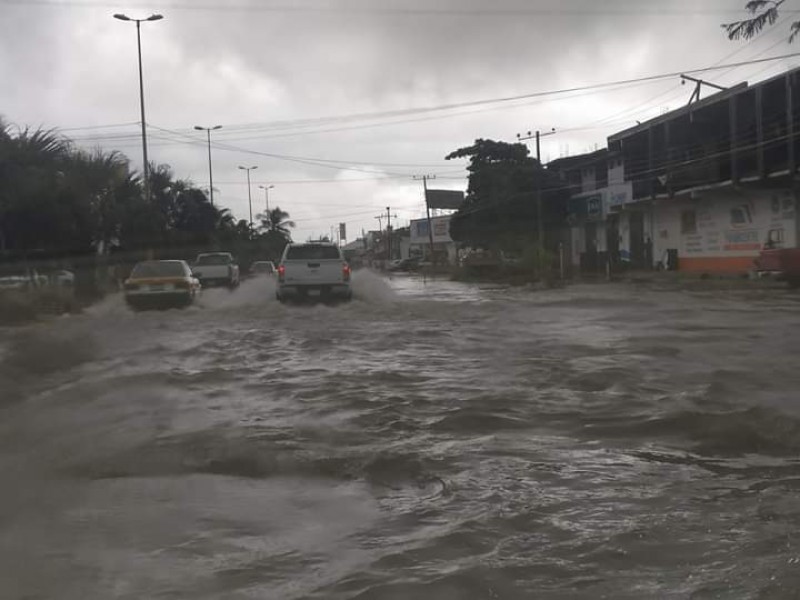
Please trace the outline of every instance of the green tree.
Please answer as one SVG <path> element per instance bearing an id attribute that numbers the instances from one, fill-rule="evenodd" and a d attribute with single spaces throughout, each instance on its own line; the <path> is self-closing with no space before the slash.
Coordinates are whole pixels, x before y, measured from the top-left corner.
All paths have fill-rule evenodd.
<path id="1" fill-rule="evenodd" d="M 0 123 L 0 218 L 0 250 L 34 250 L 46 241 L 50 245 L 63 241 L 67 233 L 69 207 L 56 202 L 65 162 L 69 154 L 69 144 L 52 131 L 21 129 L 14 136 L 10 126 Z"/>
<path id="2" fill-rule="evenodd" d="M 292 241 L 291 234 L 291 229 L 295 228 L 295 223 L 289 219 L 290 214 L 277 207 L 259 215 L 260 222 L 258 239 L 261 251 L 271 260 L 276 260 L 281 254 L 285 246 Z"/>
<path id="3" fill-rule="evenodd" d="M 26 256 L 35 251 L 61 257 L 106 254 L 112 249 L 130 253 L 130 261 L 149 254 L 181 257 L 197 249 L 222 244 L 251 243 L 257 235 L 246 221 L 236 221 L 228 210 L 214 207 L 204 192 L 189 181 L 176 179 L 169 165 L 151 165 L 150 198 L 144 198 L 140 176 L 131 169 L 126 157 L 118 152 L 86 151 L 74 148 L 68 140 L 53 130 L 13 128 L 0 119 L 0 253 Z M 282 210 L 268 216 L 269 228 L 276 235 L 287 235 L 292 224 Z"/>
<path id="4" fill-rule="evenodd" d="M 295 223 L 289 219 L 290 214 L 277 207 L 259 215 L 258 216 L 261 222 L 259 230 L 266 232 L 274 232 L 283 234 L 287 239 L 291 240 L 290 230 L 295 227 Z"/>
<path id="5" fill-rule="evenodd" d="M 445 159 L 469 158 L 469 184 L 464 203 L 451 220 L 450 233 L 454 240 L 470 245 L 517 251 L 534 241 L 537 228 L 537 194 L 542 193 L 543 221 L 546 228 L 553 228 L 560 225 L 559 204 L 558 199 L 563 197 L 558 180 L 546 171 L 538 161 L 530 156 L 527 146 L 519 143 L 511 144 L 499 141 L 479 139 L 472 145 L 452 152 Z"/>
<path id="6" fill-rule="evenodd" d="M 730 40 L 749 39 L 755 37 L 765 27 L 774 25 L 779 17 L 779 10 L 786 0 L 751 0 L 746 3 L 745 8 L 753 16 L 749 18 L 728 23 L 722 25 Z M 800 32 L 800 20 L 791 23 L 789 40 L 791 43 Z"/>

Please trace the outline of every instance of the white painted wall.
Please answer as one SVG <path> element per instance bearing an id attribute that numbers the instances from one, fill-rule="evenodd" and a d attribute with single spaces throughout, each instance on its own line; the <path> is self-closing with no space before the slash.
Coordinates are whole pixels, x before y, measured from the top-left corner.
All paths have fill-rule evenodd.
<path id="1" fill-rule="evenodd" d="M 609 159 L 608 174 L 608 182 L 609 186 L 620 185 L 624 184 L 624 166 L 621 159 Z"/>
<path id="2" fill-rule="evenodd" d="M 571 229 L 571 234 L 572 246 L 570 254 L 570 260 L 573 267 L 580 267 L 580 257 L 583 252 L 585 252 L 585 234 L 583 226 L 573 226 Z"/>
<path id="3" fill-rule="evenodd" d="M 736 257 L 755 257 L 764 246 L 771 232 L 782 240 L 780 244 L 784 247 L 794 247 L 798 246 L 795 198 L 791 191 L 770 191 L 744 192 L 731 189 L 705 193 L 697 200 L 678 199 L 662 201 L 655 207 L 653 224 L 654 260 L 660 261 L 667 248 L 677 248 L 681 257 L 713 258 Z M 682 231 L 681 221 L 683 211 L 695 211 L 696 232 L 692 233 Z"/>
<path id="4" fill-rule="evenodd" d="M 620 260 L 624 263 L 630 262 L 630 250 L 631 246 L 630 241 L 630 220 L 628 212 L 621 212 L 619 218 L 619 237 L 620 235 L 619 248 Z"/>
<path id="5" fill-rule="evenodd" d="M 400 259 L 408 259 L 410 255 L 411 241 L 410 237 L 402 237 L 400 240 Z"/>
<path id="6" fill-rule="evenodd" d="M 599 221 L 596 223 L 597 227 L 597 252 L 603 252 L 607 251 L 608 247 L 607 240 L 607 230 L 605 221 Z"/>
<path id="7" fill-rule="evenodd" d="M 589 167 L 581 170 L 581 192 L 583 193 L 595 191 L 598 188 L 596 171 L 595 167 Z"/>
<path id="8" fill-rule="evenodd" d="M 653 249 L 654 261 L 657 263 L 661 261 L 666 265 L 666 250 L 678 248 L 680 256 L 681 236 L 680 219 L 682 210 L 691 204 L 673 199 L 656 204 L 653 210 L 653 228 L 654 232 L 653 243 Z"/>

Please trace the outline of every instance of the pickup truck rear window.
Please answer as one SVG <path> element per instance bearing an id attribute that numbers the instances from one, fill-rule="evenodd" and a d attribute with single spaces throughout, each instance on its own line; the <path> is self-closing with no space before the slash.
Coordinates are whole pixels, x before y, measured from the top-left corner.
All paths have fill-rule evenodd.
<path id="1" fill-rule="evenodd" d="M 333 246 L 321 246 L 309 245 L 307 246 L 293 246 L 288 249 L 286 257 L 287 260 L 313 260 L 340 259 L 340 254 L 338 249 Z"/>
<path id="2" fill-rule="evenodd" d="M 221 254 L 215 254 L 211 255 L 199 256 L 196 261 L 196 265 L 204 265 L 211 266 L 226 265 L 231 264 L 231 257 L 227 255 Z"/>

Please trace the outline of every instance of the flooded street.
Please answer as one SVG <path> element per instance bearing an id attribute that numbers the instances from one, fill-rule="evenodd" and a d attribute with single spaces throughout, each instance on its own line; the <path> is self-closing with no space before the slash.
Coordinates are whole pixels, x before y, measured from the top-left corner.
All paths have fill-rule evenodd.
<path id="1" fill-rule="evenodd" d="M 783 290 L 720 292 L 661 291 L 630 285 L 579 286 L 543 292 L 397 277 L 390 281 L 359 271 L 352 304 L 333 307 L 282 307 L 268 280 L 246 282 L 238 291 L 212 290 L 187 311 L 131 313 L 114 297 L 78 316 L 0 333 L 0 588 L 8 599 L 283 599 L 708 598 L 796 598 L 800 587 L 800 368 L 800 295 Z"/>

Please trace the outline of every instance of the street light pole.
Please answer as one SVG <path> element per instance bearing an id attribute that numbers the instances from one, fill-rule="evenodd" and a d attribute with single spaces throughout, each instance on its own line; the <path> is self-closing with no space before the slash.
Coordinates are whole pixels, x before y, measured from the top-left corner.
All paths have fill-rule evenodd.
<path id="1" fill-rule="evenodd" d="M 163 16 L 159 14 L 154 14 L 145 19 L 132 19 L 126 15 L 117 13 L 113 15 L 116 19 L 124 21 L 134 21 L 136 24 L 137 40 L 138 62 L 140 97 L 140 106 L 142 137 L 143 159 L 143 174 L 145 198 L 150 199 L 149 170 L 146 135 L 146 126 L 144 96 L 142 58 L 141 49 L 140 26 L 141 22 L 146 21 L 155 21 L 163 19 Z"/>
<path id="2" fill-rule="evenodd" d="M 215 130 L 221 129 L 222 125 L 217 125 L 209 128 L 198 126 L 194 126 L 194 129 L 200 131 L 206 131 L 207 135 L 208 158 L 209 176 L 209 183 L 210 200 L 212 207 L 214 204 L 213 180 L 212 169 L 211 150 L 210 131 Z"/>
<path id="3" fill-rule="evenodd" d="M 265 193 L 265 201 L 266 211 L 268 214 L 270 209 L 269 206 L 269 190 L 275 187 L 273 186 L 275 185 L 268 185 L 266 186 L 262 185 L 258 185 L 260 189 L 264 189 Z"/>
<path id="4" fill-rule="evenodd" d="M 256 166 L 248 167 L 240 166 L 238 168 L 247 172 L 248 197 L 249 205 L 249 219 L 251 230 L 253 225 L 252 202 L 251 190 L 250 175 L 250 171 L 259 168 Z"/>

